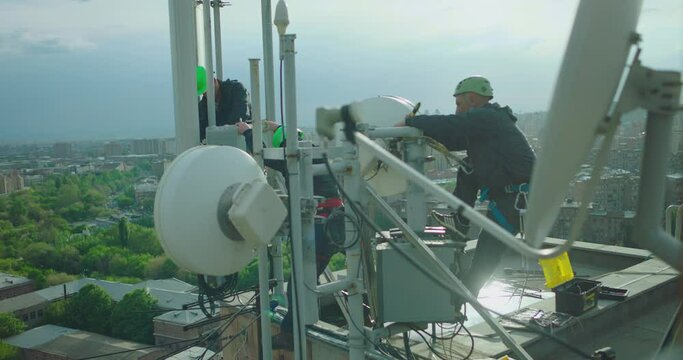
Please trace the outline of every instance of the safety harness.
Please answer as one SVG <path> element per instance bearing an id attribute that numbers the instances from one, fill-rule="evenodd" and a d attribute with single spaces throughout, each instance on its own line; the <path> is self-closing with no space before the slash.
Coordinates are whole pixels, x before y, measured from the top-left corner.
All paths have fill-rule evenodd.
<path id="1" fill-rule="evenodd" d="M 490 191 L 488 186 L 482 187 L 480 192 L 479 201 L 482 202 L 489 200 L 487 208 L 491 213 L 497 223 L 513 234 L 515 233 L 514 227 L 505 217 L 497 206 L 496 202 L 489 199 L 489 195 Z M 526 202 L 529 190 L 529 186 L 526 182 L 521 184 L 516 184 L 506 185 L 504 188 L 504 192 L 508 194 L 517 194 L 514 205 L 516 210 L 520 211 L 520 217 L 522 217 L 525 211 L 525 208 L 521 208 L 519 202 L 522 197 L 524 200 L 524 206 L 526 206 Z M 520 228 L 523 227 L 521 219 L 520 220 Z"/>

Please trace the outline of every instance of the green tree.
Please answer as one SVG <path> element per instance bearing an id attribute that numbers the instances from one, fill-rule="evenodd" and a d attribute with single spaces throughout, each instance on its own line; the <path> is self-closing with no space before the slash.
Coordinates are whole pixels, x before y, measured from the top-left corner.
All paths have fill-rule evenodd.
<path id="1" fill-rule="evenodd" d="M 162 279 L 167 278 L 176 277 L 179 269 L 177 265 L 171 260 L 165 256 L 161 255 L 151 259 L 146 264 L 144 272 L 144 277 L 148 279 Z"/>
<path id="2" fill-rule="evenodd" d="M 61 272 L 59 273 L 52 273 L 47 275 L 46 278 L 46 285 L 49 286 L 53 286 L 62 284 L 73 281 L 78 279 L 79 278 L 75 275 L 71 275 Z"/>
<path id="3" fill-rule="evenodd" d="M 67 303 L 64 301 L 58 301 L 50 304 L 45 311 L 44 323 L 49 324 L 64 326 L 69 326 L 70 323 L 67 317 L 66 311 L 66 307 Z"/>
<path id="4" fill-rule="evenodd" d="M 45 287 L 46 285 L 46 276 L 43 271 L 40 270 L 32 267 L 30 267 L 27 271 L 27 277 L 30 279 L 34 281 L 35 286 L 37 289 L 41 289 Z"/>
<path id="5" fill-rule="evenodd" d="M 109 273 L 109 266 L 113 253 L 111 248 L 103 245 L 98 245 L 94 247 L 89 249 L 86 254 L 82 258 L 82 264 L 85 272 L 88 273 L 95 271 L 106 274 Z"/>
<path id="6" fill-rule="evenodd" d="M 140 254 L 144 253 L 154 255 L 159 255 L 163 253 L 162 249 L 157 238 L 156 232 L 152 229 L 143 227 L 135 224 L 129 224 L 129 245 L 128 247 L 132 252 Z"/>
<path id="7" fill-rule="evenodd" d="M 26 325 L 20 319 L 16 318 L 13 314 L 7 313 L 0 313 L 0 338 L 3 339 L 22 333 L 26 329 Z"/>
<path id="8" fill-rule="evenodd" d="M 88 284 L 79 290 L 79 292 L 69 299 L 66 305 L 66 313 L 69 320 L 69 325 L 74 328 L 106 335 L 110 335 L 111 327 L 110 316 L 113 309 L 113 301 L 111 297 L 105 290 L 98 286 L 93 284 Z"/>
<path id="9" fill-rule="evenodd" d="M 123 217 L 119 220 L 118 225 L 118 233 L 119 241 L 122 247 L 127 247 L 128 245 L 129 232 L 128 229 L 128 223 L 127 218 Z"/>
<path id="10" fill-rule="evenodd" d="M 106 196 L 101 192 L 95 189 L 88 189 L 83 197 L 83 202 L 87 203 L 88 205 L 92 207 L 97 206 L 101 206 L 105 205 L 106 201 Z"/>
<path id="11" fill-rule="evenodd" d="M 114 307 L 111 317 L 112 327 L 112 334 L 114 337 L 121 338 L 143 343 L 150 344 L 154 344 L 153 329 L 153 323 L 152 318 L 159 314 L 154 311 L 156 308 L 156 300 L 144 289 L 137 289 L 125 295 L 121 301 Z"/>
<path id="12" fill-rule="evenodd" d="M 115 276 L 132 277 L 137 277 L 139 278 L 144 276 L 144 272 L 145 266 L 150 257 L 149 255 L 139 255 L 122 252 L 112 256 L 109 263 L 109 273 Z"/>
<path id="13" fill-rule="evenodd" d="M 77 274 L 81 272 L 81 256 L 79 252 L 76 248 L 72 246 L 67 245 L 58 248 L 56 252 L 58 257 L 56 266 L 53 268 L 56 270 L 65 272 L 71 274 Z"/>
<path id="14" fill-rule="evenodd" d="M 124 194 L 117 196 L 115 200 L 119 208 L 126 209 L 130 208 L 135 202 L 134 197 L 130 197 Z"/>
<path id="15" fill-rule="evenodd" d="M 32 265 L 38 268 L 54 268 L 58 262 L 57 252 L 53 245 L 42 242 L 34 243 L 27 246 L 22 253 L 23 258 Z"/>
<path id="16" fill-rule="evenodd" d="M 0 360 L 18 360 L 22 358 L 19 354 L 18 348 L 3 342 L 0 342 Z"/>
<path id="17" fill-rule="evenodd" d="M 17 196 L 13 196 L 10 201 L 9 214 L 8 213 L 9 218 L 8 219 L 14 226 L 18 226 L 23 224 L 27 222 L 28 209 L 24 202 L 17 198 Z"/>
<path id="18" fill-rule="evenodd" d="M 81 200 L 79 190 L 77 186 L 71 183 L 67 183 L 62 185 L 57 196 L 55 204 L 56 208 L 64 208 L 69 206 Z"/>

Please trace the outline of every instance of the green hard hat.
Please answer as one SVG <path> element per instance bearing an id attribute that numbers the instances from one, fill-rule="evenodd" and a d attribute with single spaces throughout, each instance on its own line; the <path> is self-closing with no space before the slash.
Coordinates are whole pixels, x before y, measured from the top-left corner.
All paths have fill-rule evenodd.
<path id="1" fill-rule="evenodd" d="M 196 68 L 197 94 L 199 96 L 205 92 L 207 91 L 207 76 L 205 68 L 201 66 L 197 66 Z"/>
<path id="2" fill-rule="evenodd" d="M 272 142 L 272 146 L 275 147 L 282 147 L 285 140 L 285 133 L 284 128 L 283 126 L 279 126 L 274 132 Z M 304 133 L 299 129 L 297 129 L 298 135 L 298 140 L 303 140 L 304 138 Z"/>
<path id="3" fill-rule="evenodd" d="M 482 76 L 475 75 L 464 79 L 458 83 L 456 87 L 454 92 L 454 96 L 470 92 L 485 96 L 493 97 L 493 90 L 490 83 L 487 79 Z"/>

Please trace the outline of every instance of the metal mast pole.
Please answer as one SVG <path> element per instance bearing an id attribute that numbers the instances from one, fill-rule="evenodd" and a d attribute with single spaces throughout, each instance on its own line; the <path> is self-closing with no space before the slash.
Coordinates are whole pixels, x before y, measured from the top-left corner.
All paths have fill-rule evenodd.
<path id="1" fill-rule="evenodd" d="M 262 355 L 264 359 L 272 359 L 271 327 L 271 323 L 269 315 L 270 310 L 269 287 L 268 247 L 265 245 L 258 248 L 259 301 L 260 309 L 261 339 Z M 253 155 L 259 166 L 263 167 L 262 140 L 262 121 L 260 117 L 260 88 L 259 65 L 260 59 L 249 59 L 250 66 L 251 96 L 251 100 L 253 115 L 253 126 L 252 130 L 253 148 Z"/>
<path id="2" fill-rule="evenodd" d="M 261 0 L 262 20 L 262 33 L 264 68 L 264 83 L 266 119 L 272 121 L 276 121 L 275 108 L 275 93 L 273 63 L 273 43 L 272 28 L 273 24 L 271 0 Z M 282 237 L 276 237 L 272 250 L 274 254 L 272 266 L 275 277 L 278 280 L 275 289 L 275 294 L 282 296 L 284 293 L 283 281 L 284 277 L 283 271 L 282 250 Z"/>
<path id="3" fill-rule="evenodd" d="M 294 41 L 296 37 L 293 33 L 282 36 L 284 68 L 286 123 L 285 129 L 286 139 L 286 147 L 285 152 L 288 172 L 289 190 L 290 230 L 291 236 L 293 264 L 292 268 L 293 294 L 293 301 L 296 305 L 290 304 L 289 311 L 294 311 L 294 346 L 296 358 L 304 358 L 306 352 L 305 310 L 307 305 L 305 299 L 303 259 L 301 208 L 301 197 L 298 138 L 297 128 L 295 54 Z"/>
<path id="4" fill-rule="evenodd" d="M 213 85 L 213 64 L 212 47 L 211 24 L 210 0 L 203 0 L 202 7 L 203 5 L 203 35 L 205 68 L 207 76 L 207 104 L 208 126 L 212 127 L 216 127 L 215 106 L 215 89 Z"/>
<path id="5" fill-rule="evenodd" d="M 214 24 L 215 51 L 215 65 L 216 77 L 221 80 L 223 79 L 222 60 L 222 51 L 221 28 L 220 12 L 221 4 L 221 0 L 213 0 L 212 3 L 213 8 Z"/>
<path id="6" fill-rule="evenodd" d="M 273 121 L 275 121 L 275 92 L 273 62 L 273 48 L 272 23 L 271 0 L 261 0 L 262 14 L 262 31 L 263 47 L 264 69 L 265 95 L 266 115 L 266 119 Z"/>
<path id="7" fill-rule="evenodd" d="M 193 2 L 169 0 L 169 12 L 173 89 L 174 110 L 176 141 L 176 154 L 180 153 L 199 144 L 199 135 L 195 69 L 197 65 L 197 46 L 195 16 Z"/>

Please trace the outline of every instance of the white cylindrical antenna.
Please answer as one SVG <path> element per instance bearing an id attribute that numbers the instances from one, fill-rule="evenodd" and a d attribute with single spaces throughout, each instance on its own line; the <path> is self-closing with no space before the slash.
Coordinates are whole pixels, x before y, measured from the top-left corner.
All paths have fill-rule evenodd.
<path id="1" fill-rule="evenodd" d="M 278 30 L 279 35 L 282 36 L 286 33 L 286 30 L 289 24 L 288 9 L 285 0 L 279 0 L 276 6 L 274 21 L 274 23 Z"/>
<path id="2" fill-rule="evenodd" d="M 217 0 L 212 1 L 214 20 L 214 28 L 215 50 L 215 65 L 216 77 L 219 79 L 223 79 L 222 62 L 222 50 L 221 29 L 220 14 L 221 2 Z"/>
<path id="3" fill-rule="evenodd" d="M 190 148 L 199 144 L 199 138 L 198 115 L 196 85 L 197 48 L 196 29 L 193 4 L 190 2 L 169 0 L 169 14 L 173 87 L 173 98 L 176 141 L 176 150 L 178 154 Z"/>
<path id="4" fill-rule="evenodd" d="M 253 129 L 252 133 L 253 145 L 253 155 L 255 159 L 260 166 L 263 166 L 263 144 L 262 140 L 263 134 L 263 122 L 260 109 L 260 80 L 259 67 L 260 59 L 254 58 L 249 59 L 250 69 L 250 83 L 251 91 L 250 93 L 252 110 L 251 108 L 252 123 Z"/>
<path id="5" fill-rule="evenodd" d="M 205 66 L 207 77 L 207 108 L 208 124 L 211 128 L 216 126 L 215 95 L 215 88 L 213 85 L 213 65 L 212 46 L 211 23 L 210 0 L 204 0 L 202 4 L 203 8 L 203 29 L 204 56 Z"/>
<path id="6" fill-rule="evenodd" d="M 275 112 L 275 92 L 274 81 L 273 58 L 272 20 L 271 9 L 271 0 L 261 0 L 262 14 L 262 27 L 264 70 L 265 106 L 266 114 L 265 118 L 272 121 L 276 121 Z"/>

